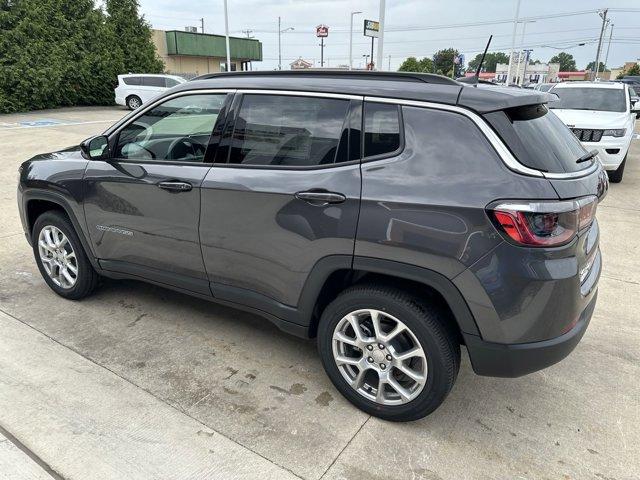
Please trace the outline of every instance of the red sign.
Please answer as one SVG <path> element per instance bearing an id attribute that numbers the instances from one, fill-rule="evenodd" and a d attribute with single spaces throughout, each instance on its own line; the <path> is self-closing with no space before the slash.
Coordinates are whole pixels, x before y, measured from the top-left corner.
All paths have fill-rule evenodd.
<path id="1" fill-rule="evenodd" d="M 319 37 L 328 37 L 328 35 L 329 27 L 323 24 L 316 26 L 316 36 Z"/>

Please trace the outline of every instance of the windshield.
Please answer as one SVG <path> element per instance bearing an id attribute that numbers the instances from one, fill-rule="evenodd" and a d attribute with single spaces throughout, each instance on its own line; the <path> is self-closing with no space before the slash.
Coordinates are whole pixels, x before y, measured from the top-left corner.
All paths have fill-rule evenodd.
<path id="1" fill-rule="evenodd" d="M 625 95 L 623 89 L 600 88 L 588 88 L 572 87 L 570 88 L 555 88 L 551 91 L 559 97 L 559 101 L 554 102 L 549 105 L 550 108 L 556 109 L 592 110 L 616 112 L 626 112 L 626 106 Z"/>

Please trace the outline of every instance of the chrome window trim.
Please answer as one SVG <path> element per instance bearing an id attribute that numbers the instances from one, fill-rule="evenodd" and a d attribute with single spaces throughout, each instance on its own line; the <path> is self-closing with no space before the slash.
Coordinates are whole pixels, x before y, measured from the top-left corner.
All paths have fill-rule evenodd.
<path id="1" fill-rule="evenodd" d="M 402 105 L 443 110 L 461 114 L 471 119 L 482 132 L 496 151 L 503 162 L 510 170 L 530 176 L 539 177 L 544 177 L 544 173 L 540 171 L 527 167 L 519 163 L 507 148 L 502 141 L 480 116 L 469 110 L 461 107 L 450 105 L 429 102 L 379 97 L 370 97 L 366 96 L 365 101 L 384 103 L 397 103 Z"/>
<path id="2" fill-rule="evenodd" d="M 144 105 L 140 108 L 131 112 L 107 129 L 103 134 L 111 140 L 111 136 L 118 134 L 122 128 L 135 120 L 147 111 L 164 102 L 178 97 L 191 95 L 225 93 L 223 94 L 235 93 L 237 89 L 203 89 L 195 90 L 184 90 L 165 96 L 159 98 L 146 105 Z"/>
<path id="3" fill-rule="evenodd" d="M 124 117 L 105 131 L 104 135 L 110 137 L 118 132 L 125 126 L 136 119 L 147 111 L 164 102 L 177 97 L 190 95 L 223 93 L 227 94 L 232 93 L 270 95 L 281 95 L 332 98 L 350 100 L 362 100 L 372 102 L 393 104 L 448 111 L 461 114 L 472 120 L 485 136 L 496 151 L 507 168 L 518 173 L 534 177 L 552 179 L 559 179 L 578 178 L 589 175 L 599 168 L 599 162 L 594 162 L 589 168 L 575 172 L 557 173 L 544 172 L 524 166 L 517 160 L 498 136 L 479 115 L 468 109 L 454 105 L 450 105 L 423 101 L 403 99 L 388 97 L 380 97 L 296 90 L 225 88 L 218 89 L 201 89 L 185 90 L 161 97 Z"/>
<path id="4" fill-rule="evenodd" d="M 246 89 L 238 88 L 235 93 L 248 94 L 273 95 L 282 95 L 295 96 L 312 97 L 331 98 L 349 100 L 364 100 L 362 95 L 343 94 L 335 93 L 316 92 L 291 90 L 263 89 Z"/>

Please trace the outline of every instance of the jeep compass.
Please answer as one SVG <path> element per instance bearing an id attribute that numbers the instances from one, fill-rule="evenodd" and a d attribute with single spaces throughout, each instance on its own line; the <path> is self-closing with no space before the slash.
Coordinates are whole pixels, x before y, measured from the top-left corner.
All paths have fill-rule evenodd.
<path id="1" fill-rule="evenodd" d="M 517 377 L 550 366 L 568 355 L 584 335 L 594 309 L 601 266 L 596 208 L 608 189 L 608 179 L 595 153 L 586 151 L 571 131 L 547 107 L 554 96 L 538 91 L 469 84 L 430 74 L 313 71 L 212 74 L 174 87 L 79 146 L 34 157 L 21 165 L 18 204 L 24 230 L 43 278 L 54 292 L 73 301 L 91 294 L 101 277 L 141 280 L 258 314 L 292 335 L 316 338 L 322 364 L 335 387 L 358 408 L 384 419 L 399 421 L 415 420 L 436 410 L 452 389 L 460 366 L 461 346 L 467 349 L 473 370 L 481 376 Z"/>

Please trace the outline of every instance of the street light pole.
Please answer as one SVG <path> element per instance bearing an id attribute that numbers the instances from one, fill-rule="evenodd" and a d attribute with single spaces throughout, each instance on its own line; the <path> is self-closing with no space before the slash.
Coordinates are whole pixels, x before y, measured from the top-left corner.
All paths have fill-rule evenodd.
<path id="1" fill-rule="evenodd" d="M 608 9 L 604 9 L 603 12 L 599 13 L 603 20 L 598 44 L 595 64 L 594 68 L 595 72 L 593 76 L 592 80 L 596 80 L 599 64 L 602 42 L 607 22 L 607 17 Z"/>
<path id="2" fill-rule="evenodd" d="M 515 48 L 516 37 L 520 6 L 522 0 L 517 0 L 513 26 L 512 35 L 512 42 L 508 67 L 506 83 L 508 86 L 510 82 L 511 68 L 513 61 L 513 55 Z"/>
<path id="3" fill-rule="evenodd" d="M 386 9 L 385 0 L 380 0 L 379 13 L 379 31 L 378 44 L 377 59 L 376 64 L 379 70 L 382 70 L 383 60 L 383 44 L 384 38 L 385 16 L 385 11 Z M 373 55 L 371 61 L 373 64 Z"/>
<path id="4" fill-rule="evenodd" d="M 351 12 L 350 27 L 349 48 L 349 70 L 352 70 L 352 64 L 353 58 L 352 60 L 353 46 L 353 25 L 354 15 L 363 13 L 359 11 L 354 11 L 356 12 Z"/>
<path id="5" fill-rule="evenodd" d="M 231 71 L 230 47 L 229 36 L 228 19 L 228 15 L 227 0 L 224 0 L 224 6 L 225 28 L 226 50 L 226 58 L 227 66 L 226 71 L 229 72 Z"/>
<path id="6" fill-rule="evenodd" d="M 294 27 L 289 27 L 285 29 L 281 29 L 281 18 L 279 15 L 278 20 L 278 70 L 282 70 L 282 65 L 281 44 L 281 34 L 290 31 L 294 30 Z"/>
<path id="7" fill-rule="evenodd" d="M 524 43 L 526 28 L 527 23 L 535 23 L 535 20 L 524 20 L 521 22 L 523 26 L 520 46 L 520 50 L 526 55 L 524 48 Z M 520 65 L 521 61 L 520 60 L 521 56 L 519 50 L 518 57 L 518 61 L 516 71 L 516 79 L 519 81 L 515 82 L 519 85 L 522 85 L 524 77 L 524 72 L 521 77 L 519 76 L 520 70 Z M 526 72 L 526 63 L 524 69 Z"/>

